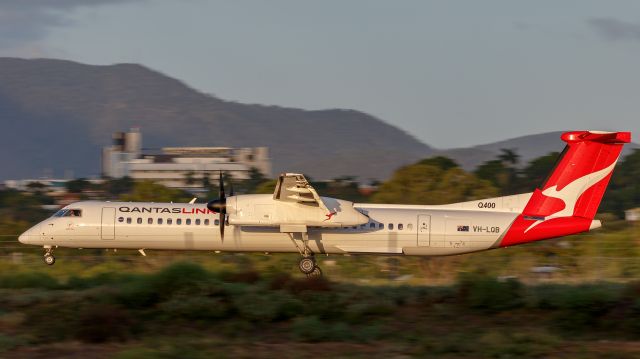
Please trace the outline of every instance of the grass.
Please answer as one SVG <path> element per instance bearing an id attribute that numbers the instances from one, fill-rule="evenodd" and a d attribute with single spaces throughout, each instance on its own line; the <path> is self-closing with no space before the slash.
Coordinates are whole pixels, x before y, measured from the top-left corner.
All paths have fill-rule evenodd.
<path id="1" fill-rule="evenodd" d="M 236 357 L 251 356 L 266 357 L 299 356 L 311 345 L 327 349 L 318 356 L 333 357 L 422 356 L 476 358 L 532 358 L 556 356 L 588 357 L 602 339 L 621 344 L 620 357 L 640 353 L 640 303 L 640 283 L 614 283 L 526 285 L 513 279 L 505 280 L 479 273 L 466 273 L 459 276 L 455 284 L 446 286 L 364 285 L 318 279 L 309 280 L 279 272 L 263 274 L 253 270 L 231 270 L 223 265 L 220 270 L 211 270 L 197 263 L 182 261 L 154 269 L 147 268 L 116 272 L 97 270 L 87 273 L 49 273 L 48 267 L 0 276 L 0 356 L 38 357 L 38 350 L 54 343 L 68 343 L 57 349 L 62 356 L 73 356 L 73 350 L 94 350 L 97 357 Z"/>

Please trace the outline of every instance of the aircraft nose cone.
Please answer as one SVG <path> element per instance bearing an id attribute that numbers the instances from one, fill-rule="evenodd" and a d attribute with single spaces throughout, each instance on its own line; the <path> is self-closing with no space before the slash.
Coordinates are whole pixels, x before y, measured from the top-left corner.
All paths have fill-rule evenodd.
<path id="1" fill-rule="evenodd" d="M 20 243 L 26 244 L 30 243 L 29 242 L 30 235 L 26 232 L 20 235 L 18 239 Z"/>
<path id="2" fill-rule="evenodd" d="M 34 240 L 37 238 L 38 225 L 35 226 L 29 229 L 20 235 L 18 239 L 20 243 L 27 244 L 34 244 Z"/>

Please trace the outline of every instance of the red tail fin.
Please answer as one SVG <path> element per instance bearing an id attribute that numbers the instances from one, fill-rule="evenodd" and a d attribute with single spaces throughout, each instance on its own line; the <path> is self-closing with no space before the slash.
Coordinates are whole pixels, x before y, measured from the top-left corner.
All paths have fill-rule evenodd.
<path id="1" fill-rule="evenodd" d="M 517 218 L 501 242 L 500 246 L 507 246 L 588 231 L 601 201 L 614 168 L 624 144 L 630 142 L 631 136 L 629 132 L 614 132 L 578 131 L 564 133 L 561 138 L 568 143 L 553 171 L 540 189 L 536 189 L 521 215 Z"/>

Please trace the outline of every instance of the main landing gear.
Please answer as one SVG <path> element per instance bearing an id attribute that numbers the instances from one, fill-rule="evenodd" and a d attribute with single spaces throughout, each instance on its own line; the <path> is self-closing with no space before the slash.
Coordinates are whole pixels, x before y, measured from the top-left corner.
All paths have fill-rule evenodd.
<path id="1" fill-rule="evenodd" d="M 322 270 L 320 268 L 317 264 L 314 255 L 310 255 L 308 256 L 303 256 L 298 263 L 300 271 L 304 274 L 309 278 L 319 278 L 323 276 Z"/>
<path id="2" fill-rule="evenodd" d="M 56 264 L 55 263 L 55 258 L 53 254 L 53 248 L 51 247 L 45 247 L 45 251 L 43 259 L 45 264 L 50 265 Z"/>
<path id="3" fill-rule="evenodd" d="M 292 234 L 290 234 L 292 240 L 302 257 L 298 264 L 299 270 L 309 278 L 319 278 L 323 276 L 322 270 L 320 268 L 317 264 L 314 254 L 311 250 L 308 245 L 308 236 L 306 232 L 301 233 L 302 241 L 301 246 L 297 243 Z"/>

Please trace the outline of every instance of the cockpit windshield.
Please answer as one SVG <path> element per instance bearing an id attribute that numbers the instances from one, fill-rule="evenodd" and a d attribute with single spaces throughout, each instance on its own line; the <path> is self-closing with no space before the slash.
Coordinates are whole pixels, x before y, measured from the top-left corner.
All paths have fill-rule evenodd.
<path id="1" fill-rule="evenodd" d="M 82 213 L 82 211 L 78 209 L 62 209 L 58 211 L 51 217 L 81 217 Z"/>

